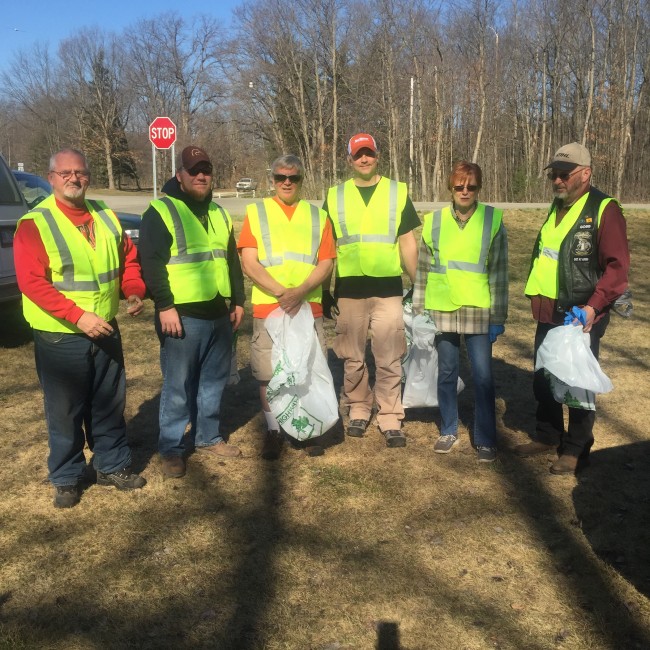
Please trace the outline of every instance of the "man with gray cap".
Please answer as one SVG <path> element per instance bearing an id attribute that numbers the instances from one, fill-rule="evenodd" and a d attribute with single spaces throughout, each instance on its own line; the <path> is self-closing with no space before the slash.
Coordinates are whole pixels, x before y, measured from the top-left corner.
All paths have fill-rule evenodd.
<path id="1" fill-rule="evenodd" d="M 555 197 L 534 246 L 530 270 L 525 292 L 530 299 L 533 317 L 538 321 L 534 344 L 535 356 L 547 333 L 555 327 L 565 324 L 582 325 L 583 331 L 589 334 L 592 352 L 598 357 L 600 341 L 609 322 L 609 308 L 625 290 L 628 282 L 629 256 L 625 220 L 619 202 L 591 186 L 592 169 L 590 152 L 582 145 L 575 142 L 559 148 L 547 168 Z M 585 464 L 594 441 L 592 433 L 596 411 L 570 407 L 568 427 L 565 432 L 562 403 L 555 401 L 543 369 L 534 373 L 534 393 L 538 403 L 535 441 L 517 446 L 514 453 L 522 457 L 558 451 L 558 456 L 549 469 L 554 475 L 573 474 Z"/>
<path id="2" fill-rule="evenodd" d="M 185 456 L 193 446 L 221 457 L 240 456 L 239 448 L 226 443 L 220 430 L 220 407 L 223 391 L 229 377 L 233 331 L 240 326 L 243 314 L 244 294 L 243 276 L 234 239 L 232 221 L 227 211 L 212 201 L 212 164 L 207 153 L 197 146 L 189 146 L 182 150 L 180 170 L 163 186 L 166 197 L 151 202 L 142 219 L 139 247 L 143 276 L 156 306 L 155 324 L 161 347 L 160 359 L 163 378 L 159 418 L 160 423 L 159 450 L 164 478 L 181 478 L 186 472 Z"/>

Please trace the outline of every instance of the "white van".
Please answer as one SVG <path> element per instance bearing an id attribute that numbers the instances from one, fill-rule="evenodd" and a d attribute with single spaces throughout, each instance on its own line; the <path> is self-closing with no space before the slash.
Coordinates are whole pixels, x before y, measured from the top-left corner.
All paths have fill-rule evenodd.
<path id="1" fill-rule="evenodd" d="M 0 302 L 19 299 L 20 295 L 17 284 L 14 264 L 13 245 L 13 240 L 17 222 L 22 216 L 28 212 L 28 206 L 15 180 L 4 159 L 0 156 Z"/>

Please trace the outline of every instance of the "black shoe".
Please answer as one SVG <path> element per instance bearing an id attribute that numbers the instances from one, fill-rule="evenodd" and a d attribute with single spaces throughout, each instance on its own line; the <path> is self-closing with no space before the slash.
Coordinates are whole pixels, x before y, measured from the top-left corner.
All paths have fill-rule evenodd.
<path id="1" fill-rule="evenodd" d="M 266 432 L 261 455 L 264 460 L 276 460 L 280 457 L 284 440 L 283 434 L 279 431 L 275 430 L 270 430 Z"/>
<path id="2" fill-rule="evenodd" d="M 71 485 L 55 486 L 54 508 L 71 508 L 80 502 L 80 492 L 79 487 L 76 483 L 75 485 Z"/>
<path id="3" fill-rule="evenodd" d="M 311 457 L 315 457 L 324 455 L 325 451 L 321 445 L 312 444 L 304 446 L 304 450 L 307 456 Z"/>
<path id="4" fill-rule="evenodd" d="M 108 486 L 113 486 L 120 490 L 127 490 L 140 489 L 146 484 L 146 480 L 132 471 L 130 467 L 126 467 L 112 473 L 104 473 L 97 470 L 97 485 Z"/>
<path id="5" fill-rule="evenodd" d="M 368 425 L 368 420 L 360 419 L 354 419 L 349 421 L 349 423 L 347 431 L 347 435 L 351 437 L 363 437 L 365 432 Z"/>
<path id="6" fill-rule="evenodd" d="M 383 432 L 382 432 L 386 440 L 387 447 L 391 448 L 406 447 L 406 438 L 400 430 L 388 430 Z"/>

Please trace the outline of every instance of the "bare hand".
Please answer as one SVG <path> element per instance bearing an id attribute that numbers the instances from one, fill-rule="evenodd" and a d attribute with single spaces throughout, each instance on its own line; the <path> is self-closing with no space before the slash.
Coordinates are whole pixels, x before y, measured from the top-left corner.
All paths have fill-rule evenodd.
<path id="1" fill-rule="evenodd" d="M 168 310 L 160 311 L 159 314 L 162 332 L 165 335 L 175 338 L 180 338 L 183 333 L 182 325 L 179 314 L 176 309 L 172 307 Z"/>
<path id="2" fill-rule="evenodd" d="M 143 311 L 144 305 L 143 301 L 136 295 L 132 295 L 127 298 L 127 313 L 133 317 L 137 316 Z"/>
<path id="3" fill-rule="evenodd" d="M 596 312 L 595 312 L 594 308 L 589 305 L 585 305 L 583 308 L 586 314 L 586 323 L 583 328 L 583 332 L 588 333 L 591 331 L 594 320 L 596 316 Z"/>
<path id="4" fill-rule="evenodd" d="M 289 316 L 293 316 L 297 314 L 302 304 L 304 295 L 303 291 L 299 288 L 288 288 L 283 291 L 278 298 L 279 305 Z"/>
<path id="5" fill-rule="evenodd" d="M 232 326 L 233 332 L 237 330 L 240 326 L 243 318 L 244 310 L 242 306 L 235 306 L 233 310 L 230 313 L 230 319 Z"/>
<path id="6" fill-rule="evenodd" d="M 84 312 L 77 322 L 76 324 L 79 329 L 91 339 L 96 339 L 108 336 L 113 333 L 114 329 L 110 324 L 93 312 Z"/>

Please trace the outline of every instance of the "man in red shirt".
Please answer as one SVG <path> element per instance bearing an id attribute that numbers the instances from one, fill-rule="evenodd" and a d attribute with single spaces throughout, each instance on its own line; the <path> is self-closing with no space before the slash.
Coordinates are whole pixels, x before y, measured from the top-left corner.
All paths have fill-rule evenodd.
<path id="1" fill-rule="evenodd" d="M 322 348 L 326 352 L 322 321 L 323 311 L 321 301 L 323 281 L 331 274 L 336 253 L 331 226 L 324 212 L 300 198 L 304 173 L 302 161 L 297 156 L 287 155 L 276 159 L 272 165 L 272 171 L 276 195 L 261 202 L 249 205 L 238 243 L 244 272 L 254 283 L 252 299 L 254 323 L 253 336 L 251 342 L 251 367 L 253 375 L 260 382 L 260 399 L 267 427 L 262 454 L 263 459 L 274 460 L 280 455 L 283 437 L 280 426 L 271 411 L 266 395 L 266 388 L 273 374 L 271 359 L 272 341 L 265 327 L 265 320 L 279 305 L 288 315 L 295 315 L 306 300 L 311 306 L 316 331 Z M 296 253 L 307 242 L 316 248 L 313 263 L 295 263 Z M 322 445 L 310 441 L 305 448 L 308 455 L 319 455 L 323 453 Z"/>
<path id="2" fill-rule="evenodd" d="M 547 168 L 555 198 L 535 243 L 525 293 L 530 298 L 533 317 L 538 321 L 534 349 L 535 356 L 546 335 L 551 329 L 564 324 L 582 325 L 584 332 L 589 334 L 591 350 L 598 357 L 600 341 L 608 325 L 610 308 L 627 287 L 630 259 L 626 231 L 626 223 L 619 203 L 591 185 L 592 169 L 590 152 L 582 145 L 574 142 L 559 148 Z M 573 474 L 586 462 L 592 445 L 595 410 L 569 407 L 568 427 L 565 432 L 562 403 L 556 402 L 542 368 L 534 375 L 534 394 L 538 403 L 535 441 L 516 446 L 515 453 L 522 457 L 558 451 L 558 456 L 549 470 L 556 475 Z"/>
<path id="3" fill-rule="evenodd" d="M 125 396 L 125 372 L 120 334 L 115 317 L 118 309 L 120 288 L 127 297 L 129 314 L 134 316 L 142 312 L 145 290 L 135 249 L 128 236 L 124 235 L 116 215 L 103 202 L 86 200 L 85 195 L 90 182 L 90 174 L 84 154 L 74 149 L 64 149 L 51 156 L 49 178 L 54 193 L 20 220 L 14 240 L 15 262 L 18 284 L 23 296 L 23 312 L 33 329 L 36 369 L 43 389 L 50 450 L 48 461 L 49 478 L 55 489 L 54 506 L 62 509 L 78 504 L 86 466 L 84 451 L 85 441 L 94 454 L 93 465 L 97 472 L 97 484 L 128 490 L 144 487 L 146 481 L 131 470 L 131 454 L 126 437 L 124 416 Z"/>

